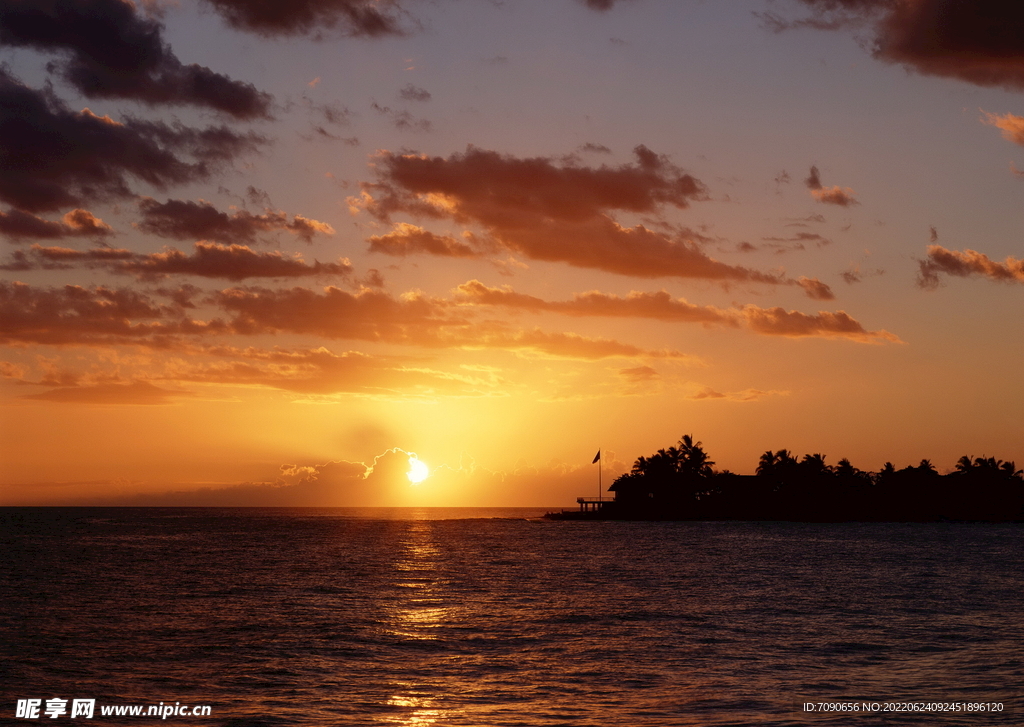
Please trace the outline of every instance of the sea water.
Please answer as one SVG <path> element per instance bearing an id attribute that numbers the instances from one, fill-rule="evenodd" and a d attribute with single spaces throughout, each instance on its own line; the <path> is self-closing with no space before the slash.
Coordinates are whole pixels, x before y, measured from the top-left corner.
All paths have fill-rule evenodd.
<path id="1" fill-rule="evenodd" d="M 537 518 L 544 510 L 88 509 L 0 509 L 0 722 L 14 724 L 187 724 L 242 727 L 308 725 L 638 726 L 691 725 L 1023 725 L 1024 526 L 1013 524 L 823 524 L 715 522 L 551 522 Z M 178 707 L 167 717 L 101 715 L 102 706 Z M 74 699 L 95 700 L 94 720 L 70 716 Z M 40 700 L 37 719 L 16 716 L 30 698 Z M 44 711 L 51 699 L 67 701 L 65 712 L 49 718 Z M 182 705 L 208 707 L 209 716 L 180 715 Z"/>

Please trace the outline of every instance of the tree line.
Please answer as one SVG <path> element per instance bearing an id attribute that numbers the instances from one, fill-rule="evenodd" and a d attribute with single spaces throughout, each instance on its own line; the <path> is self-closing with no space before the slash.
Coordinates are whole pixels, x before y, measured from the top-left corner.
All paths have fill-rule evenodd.
<path id="1" fill-rule="evenodd" d="M 845 457 L 834 466 L 826 463 L 826 456 L 819 453 L 797 456 L 786 449 L 762 453 L 754 476 L 716 470 L 702 443 L 685 434 L 676 445 L 636 459 L 630 471 L 617 478 L 609 489 L 616 494 L 605 516 L 653 519 L 723 519 L 825 521 L 1024 521 L 1024 473 L 1012 462 L 989 457 L 961 456 L 952 472 L 941 475 L 929 460 L 899 469 L 887 461 L 877 473 L 858 469 Z"/>

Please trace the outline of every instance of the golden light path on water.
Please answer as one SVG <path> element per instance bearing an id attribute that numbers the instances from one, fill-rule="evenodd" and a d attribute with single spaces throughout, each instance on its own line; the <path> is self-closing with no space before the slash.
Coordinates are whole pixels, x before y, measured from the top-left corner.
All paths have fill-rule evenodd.
<path id="1" fill-rule="evenodd" d="M 434 631 L 452 622 L 455 618 L 454 609 L 447 604 L 444 579 L 438 571 L 439 549 L 433 541 L 433 527 L 429 521 L 411 521 L 405 539 L 400 542 L 401 554 L 395 564 L 396 605 L 390 615 L 389 633 L 400 638 L 427 641 L 438 640 Z M 385 702 L 389 707 L 397 708 L 395 713 L 380 716 L 377 720 L 382 723 L 418 727 L 435 724 L 442 720 L 447 721 L 456 713 L 453 709 L 439 708 L 437 699 L 426 695 L 412 683 L 400 683 L 395 685 L 406 689 L 393 695 Z M 414 484 L 423 480 L 412 479 L 417 472 L 415 464 L 427 466 L 411 456 L 409 477 Z"/>

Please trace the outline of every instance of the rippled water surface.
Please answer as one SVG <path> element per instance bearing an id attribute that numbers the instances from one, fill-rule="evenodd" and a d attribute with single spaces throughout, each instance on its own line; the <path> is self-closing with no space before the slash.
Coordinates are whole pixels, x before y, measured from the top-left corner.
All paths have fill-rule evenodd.
<path id="1" fill-rule="evenodd" d="M 376 510 L 0 509 L 0 722 L 63 724 L 71 719 L 14 720 L 17 698 L 96 698 L 98 704 L 211 704 L 210 718 L 168 718 L 165 723 L 245 726 L 332 725 L 715 725 L 882 724 L 1024 725 L 1022 649 L 1024 641 L 1024 525 L 548 522 L 535 519 L 542 510 Z M 1004 713 L 826 715 L 802 712 L 802 703 L 827 700 L 1002 702 Z M 155 719 L 97 716 L 95 724 L 144 724 Z"/>

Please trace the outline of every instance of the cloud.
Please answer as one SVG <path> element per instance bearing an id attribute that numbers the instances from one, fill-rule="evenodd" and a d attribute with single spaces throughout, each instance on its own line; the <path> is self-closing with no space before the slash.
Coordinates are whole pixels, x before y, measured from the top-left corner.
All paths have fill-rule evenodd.
<path id="1" fill-rule="evenodd" d="M 776 253 L 780 254 L 791 251 L 806 250 L 806 243 L 814 244 L 818 248 L 831 244 L 831 240 L 817 233 L 805 232 L 798 232 L 788 237 L 764 237 L 761 239 L 771 244 L 765 246 L 773 249 Z"/>
<path id="2" fill-rule="evenodd" d="M 549 301 L 515 292 L 510 287 L 492 288 L 475 279 L 459 286 L 456 290 L 458 298 L 480 305 L 489 305 L 535 311 L 547 311 L 573 316 L 629 317 L 646 318 L 675 322 L 736 325 L 735 319 L 726 311 L 710 306 L 700 306 L 692 304 L 681 298 L 674 300 L 667 291 L 648 293 L 634 291 L 624 297 L 593 291 L 575 295 L 571 301 Z"/>
<path id="3" fill-rule="evenodd" d="M 80 205 L 86 201 L 132 196 L 128 176 L 159 188 L 208 178 L 212 168 L 256 147 L 266 140 L 252 133 L 239 134 L 223 126 L 201 129 L 133 119 L 118 122 L 85 109 L 80 112 L 71 111 L 49 91 L 40 92 L 24 86 L 0 67 L 0 159 L 0 199 L 23 211 L 38 212 Z M 192 156 L 193 162 L 182 160 L 181 155 Z"/>
<path id="4" fill-rule="evenodd" d="M 343 258 L 333 263 L 307 263 L 298 256 L 286 257 L 279 251 L 256 252 L 244 245 L 222 245 L 218 243 L 201 241 L 194 244 L 191 255 L 170 247 L 159 253 L 139 254 L 128 250 L 103 247 L 85 251 L 56 247 L 31 246 L 30 253 L 36 260 L 35 265 L 24 255 L 17 255 L 13 264 L 0 267 L 15 270 L 67 268 L 82 265 L 89 267 L 104 267 L 114 273 L 131 274 L 143 280 L 158 280 L 171 275 L 189 275 L 238 281 L 250 278 L 287 278 L 321 276 L 350 276 L 353 268 L 348 260 Z"/>
<path id="5" fill-rule="evenodd" d="M 82 386 L 69 386 L 52 389 L 48 391 L 19 397 L 23 399 L 69 404 L 114 405 L 158 405 L 174 403 L 177 397 L 192 396 L 191 392 L 166 390 L 144 381 L 135 381 L 128 384 L 113 383 Z"/>
<path id="6" fill-rule="evenodd" d="M 353 269 L 348 260 L 343 258 L 334 263 L 322 263 L 316 260 L 311 266 L 298 257 L 286 257 L 279 251 L 255 252 L 246 246 L 236 244 L 226 245 L 210 242 L 197 242 L 191 255 L 170 247 L 163 252 L 136 256 L 132 259 L 117 265 L 116 270 L 134 274 L 144 279 L 156 279 L 172 275 L 191 275 L 237 281 L 255 277 L 287 278 L 311 276 L 349 276 Z"/>
<path id="7" fill-rule="evenodd" d="M 229 322 L 233 332 L 243 334 L 282 333 L 310 334 L 327 338 L 378 341 L 435 348 L 499 349 L 537 355 L 590 360 L 613 357 L 643 357 L 684 359 L 693 358 L 675 350 L 649 350 L 605 338 L 592 338 L 571 333 L 515 329 L 499 322 L 472 320 L 472 311 L 454 310 L 449 302 L 425 297 L 420 294 L 407 294 L 397 299 L 382 291 L 366 289 L 351 293 L 329 285 L 321 293 L 297 287 L 285 291 L 252 287 L 227 289 L 214 295 L 214 303 L 235 317 Z"/>
<path id="8" fill-rule="evenodd" d="M 6 213 L 0 212 L 0 232 L 13 240 L 19 240 L 28 238 L 41 239 L 59 239 L 69 237 L 103 237 L 113 234 L 113 229 L 105 222 L 84 209 L 75 209 L 65 214 L 60 221 L 52 221 L 18 210 L 12 210 Z"/>
<path id="9" fill-rule="evenodd" d="M 162 26 L 156 20 L 138 15 L 135 4 L 121 0 L 79 0 L 72 2 L 52 1 L 46 2 L 7 2 L 0 5 L 0 44 L 59 54 L 63 58 L 48 65 L 86 97 L 130 99 L 148 104 L 179 104 L 206 107 L 245 119 L 268 116 L 272 97 L 249 84 L 240 82 L 196 64 L 183 65 L 162 38 Z"/>
<path id="10" fill-rule="evenodd" d="M 400 97 L 405 100 L 422 102 L 431 100 L 431 94 L 427 91 L 410 83 L 401 89 L 399 93 Z"/>
<path id="11" fill-rule="evenodd" d="M 38 288 L 19 282 L 0 281 L 0 343 L 62 345 L 108 345 L 118 343 L 143 343 L 153 346 L 161 346 L 183 334 L 196 334 L 225 329 L 220 322 L 203 323 L 185 319 L 173 308 L 156 303 L 147 295 L 130 289 L 99 286 L 92 288 L 69 285 L 59 288 Z"/>
<path id="12" fill-rule="evenodd" d="M 741 402 L 746 402 L 755 401 L 766 396 L 777 395 L 787 395 L 789 391 L 749 389 L 735 392 L 720 392 L 710 387 L 703 387 L 698 391 L 686 397 L 691 400 L 723 400 Z"/>
<path id="13" fill-rule="evenodd" d="M 400 392 L 405 396 L 433 396 L 441 394 L 456 396 L 479 395 L 491 392 L 501 380 L 494 376 L 471 375 L 465 372 L 455 374 L 433 369 L 419 361 L 404 358 L 373 356 L 355 351 L 336 354 L 325 348 L 289 350 L 281 349 L 238 348 L 219 346 L 195 351 L 214 357 L 217 361 L 207 364 L 196 364 L 192 359 L 172 365 L 164 376 L 170 380 L 202 383 L 256 385 L 303 394 L 326 395 L 345 393 L 392 396 Z"/>
<path id="14" fill-rule="evenodd" d="M 927 246 L 927 259 L 919 261 L 918 286 L 927 289 L 936 289 L 940 281 L 939 274 L 945 274 L 960 277 L 979 275 L 998 282 L 1024 282 L 1024 260 L 1014 258 L 1010 255 L 1002 262 L 994 261 L 984 254 L 970 249 L 963 251 L 949 250 L 937 244 Z"/>
<path id="15" fill-rule="evenodd" d="M 656 380 L 661 377 L 657 370 L 649 366 L 639 366 L 630 368 L 620 369 L 617 373 L 622 377 L 631 383 L 641 383 Z"/>
<path id="16" fill-rule="evenodd" d="M 427 119 L 414 117 L 409 111 L 393 109 L 390 107 L 382 106 L 374 102 L 370 105 L 377 113 L 390 119 L 395 128 L 404 131 L 428 132 L 432 130 L 432 123 Z"/>
<path id="17" fill-rule="evenodd" d="M 855 198 L 855 191 L 849 188 L 840 188 L 839 185 L 820 189 L 812 190 L 811 194 L 818 202 L 845 207 L 861 204 Z"/>
<path id="18" fill-rule="evenodd" d="M 801 0 L 814 11 L 811 18 L 793 21 L 767 16 L 768 24 L 776 30 L 798 27 L 811 27 L 832 30 L 845 26 L 868 23 L 874 27 L 873 56 L 882 61 L 901 64 L 922 74 L 959 79 L 976 85 L 1017 90 L 1024 89 L 1024 6 L 993 0 L 915 0 L 911 2 L 894 2 L 890 0 Z"/>
<path id="19" fill-rule="evenodd" d="M 1003 138 L 1016 144 L 1024 146 L 1024 117 L 1014 115 L 1009 113 L 1002 115 L 987 112 L 983 112 L 982 122 L 1001 129 Z"/>
<path id="20" fill-rule="evenodd" d="M 211 204 L 201 199 L 197 202 L 169 199 L 165 204 L 148 197 L 138 203 L 144 219 L 137 226 L 143 231 L 170 238 L 212 240 L 225 243 L 254 243 L 260 233 L 278 230 L 287 230 L 307 242 L 311 242 L 314 234 L 333 235 L 335 231 L 329 224 L 295 215 L 289 223 L 285 212 L 267 210 L 262 215 L 254 215 L 244 210 L 238 210 L 231 214 L 218 210 Z"/>
<path id="21" fill-rule="evenodd" d="M 232 27 L 266 36 L 279 36 L 305 34 L 320 37 L 323 31 L 337 29 L 348 36 L 379 37 L 404 34 L 397 19 L 402 11 L 396 0 L 206 0 Z"/>
<path id="22" fill-rule="evenodd" d="M 809 175 L 805 180 L 805 185 L 810 191 L 811 196 L 819 202 L 846 207 L 860 203 L 854 198 L 855 192 L 849 188 L 841 188 L 837 186 L 829 187 L 823 187 L 820 177 L 820 172 L 816 166 L 811 166 Z"/>
<path id="23" fill-rule="evenodd" d="M 832 312 L 822 311 L 815 315 L 806 314 L 796 311 L 787 311 L 780 307 L 765 309 L 749 305 L 743 307 L 742 312 L 746 324 L 752 331 L 765 335 L 776 335 L 788 337 L 814 337 L 844 338 L 864 343 L 901 342 L 897 336 L 884 330 L 874 331 L 865 330 L 861 324 L 843 311 Z"/>
<path id="24" fill-rule="evenodd" d="M 607 11 L 613 8 L 616 2 L 622 2 L 625 0 L 578 0 L 590 9 L 598 11 Z"/>
<path id="25" fill-rule="evenodd" d="M 454 237 L 437 235 L 422 228 L 408 223 L 398 223 L 389 234 L 368 237 L 371 252 L 377 252 L 400 257 L 419 253 L 447 257 L 467 258 L 480 257 L 478 253 L 465 243 L 458 241 Z"/>
<path id="26" fill-rule="evenodd" d="M 819 169 L 815 166 L 811 166 L 809 175 L 805 180 L 805 184 L 809 190 L 819 190 L 823 188 L 820 180 Z"/>
<path id="27" fill-rule="evenodd" d="M 742 327 L 759 334 L 798 337 L 814 336 L 832 338 L 843 338 L 859 342 L 899 341 L 898 337 L 886 331 L 869 331 L 844 311 L 819 313 L 811 315 L 778 307 L 766 309 L 751 305 L 728 309 L 694 305 L 682 299 L 673 299 L 665 290 L 654 293 L 631 292 L 626 298 L 593 291 L 575 295 L 571 301 L 550 301 L 514 292 L 510 287 L 490 288 L 475 279 L 459 286 L 456 290 L 456 300 L 464 300 L 477 305 L 491 305 L 530 311 L 554 312 L 574 316 L 629 317 L 667 321 Z"/>
<path id="28" fill-rule="evenodd" d="M 636 163 L 617 166 L 584 167 L 571 159 L 518 158 L 472 147 L 446 158 L 381 151 L 373 162 L 380 181 L 363 185 L 362 197 L 349 198 L 353 210 L 364 209 L 385 222 L 400 214 L 435 220 L 446 219 L 468 226 L 477 224 L 486 230 L 486 242 L 532 259 L 563 263 L 637 277 L 681 277 L 726 282 L 751 282 L 794 285 L 798 284 L 781 273 L 767 273 L 722 263 L 709 257 L 693 239 L 679 232 L 664 232 L 642 225 L 622 227 L 612 215 L 615 211 L 656 215 L 665 207 L 688 208 L 692 201 L 708 198 L 703 184 L 642 145 L 634 149 Z"/>
<path id="29" fill-rule="evenodd" d="M 835 297 L 828 285 L 814 278 L 802 277 L 798 278 L 797 285 L 804 289 L 806 294 L 811 298 L 817 300 L 833 300 Z"/>

